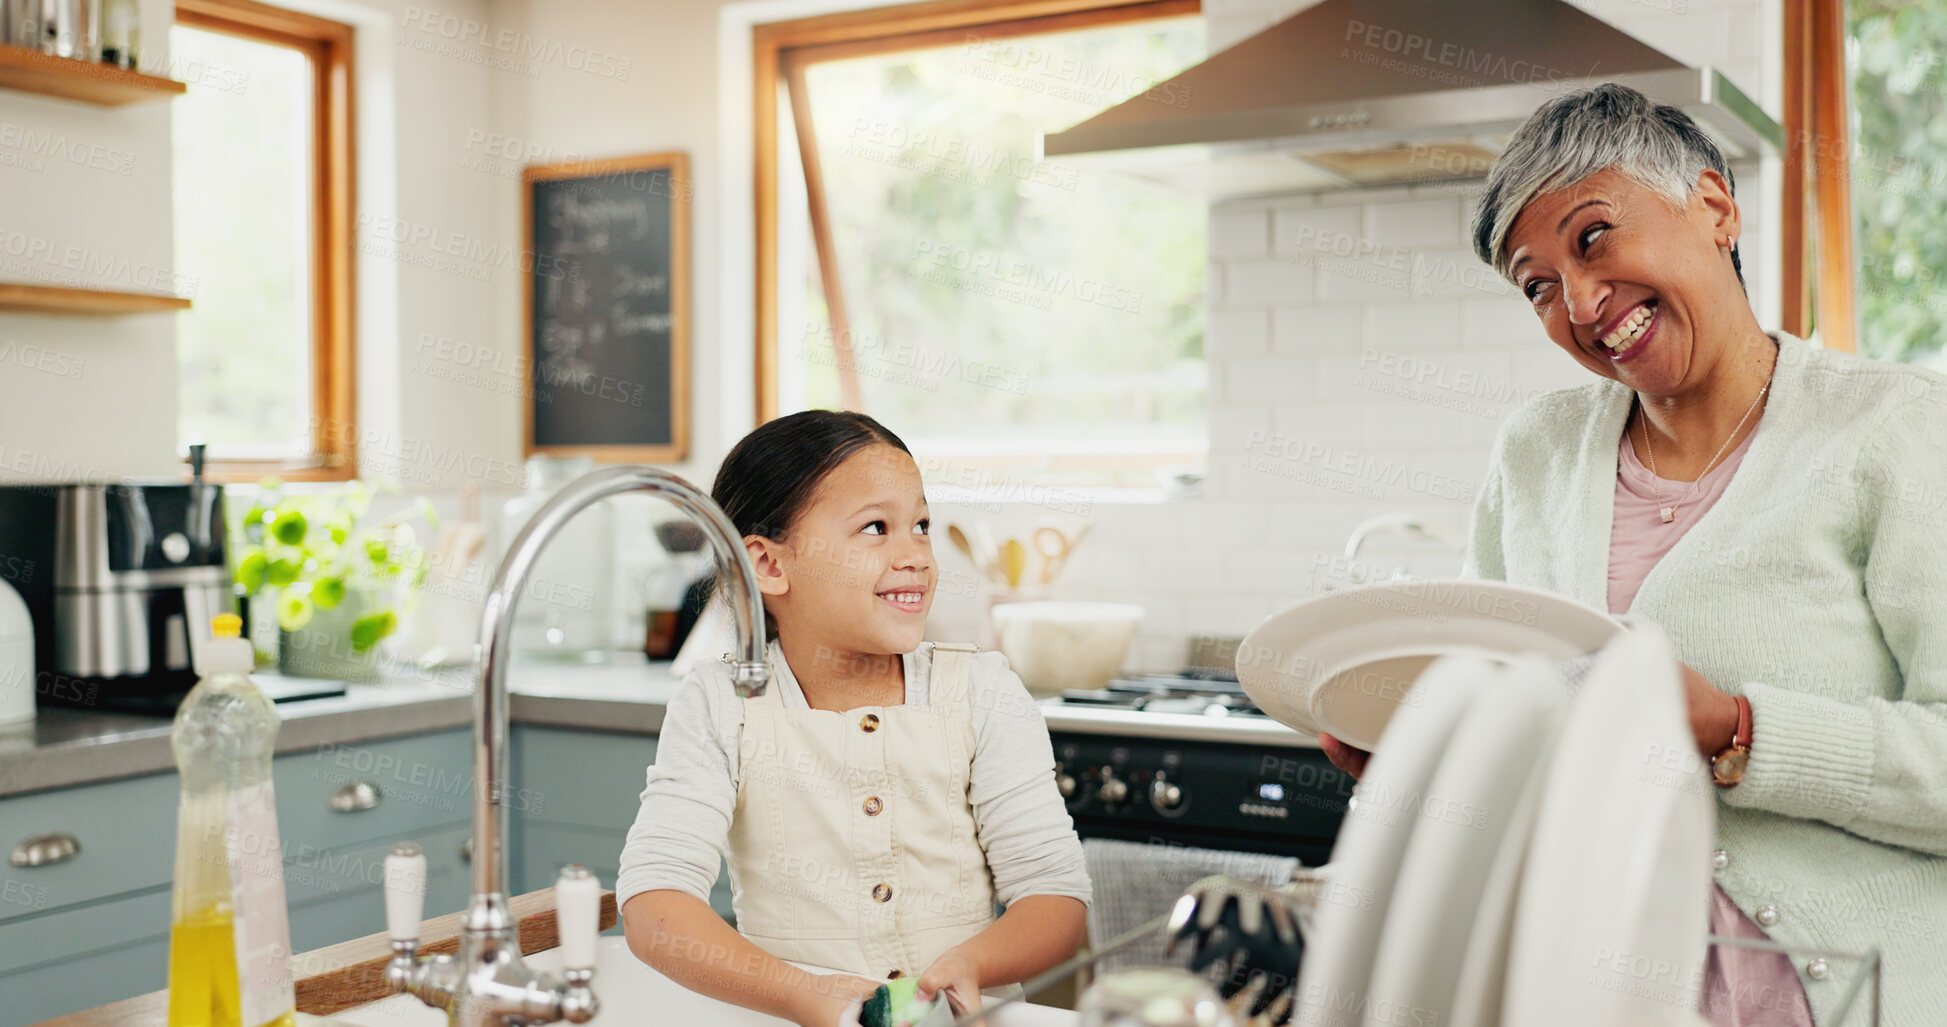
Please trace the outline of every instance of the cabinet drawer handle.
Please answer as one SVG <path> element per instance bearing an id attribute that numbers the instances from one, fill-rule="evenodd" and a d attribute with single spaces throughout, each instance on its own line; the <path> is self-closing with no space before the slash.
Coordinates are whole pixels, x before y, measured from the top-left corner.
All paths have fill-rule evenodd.
<path id="1" fill-rule="evenodd" d="M 460 847 L 459 854 L 460 858 L 463 863 L 470 864 L 473 853 L 473 838 L 466 838 Z"/>
<path id="2" fill-rule="evenodd" d="M 36 835 L 21 842 L 12 850 L 10 861 L 14 867 L 33 867 L 57 864 L 71 860 L 79 854 L 81 847 L 77 838 L 70 834 L 61 832 Z"/>
<path id="3" fill-rule="evenodd" d="M 372 809 L 380 804 L 383 792 L 375 782 L 367 781 L 355 781 L 342 786 L 333 793 L 329 800 L 329 805 L 332 810 L 343 813 L 357 812 Z"/>

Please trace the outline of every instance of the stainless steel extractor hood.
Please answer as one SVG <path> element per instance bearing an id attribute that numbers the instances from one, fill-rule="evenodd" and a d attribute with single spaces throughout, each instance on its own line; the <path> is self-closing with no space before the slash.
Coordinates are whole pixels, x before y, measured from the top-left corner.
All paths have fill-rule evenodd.
<path id="1" fill-rule="evenodd" d="M 1686 65 L 1562 0 L 1326 0 L 1065 131 L 1042 136 L 1043 156 L 1132 175 L 1210 198 L 1481 178 L 1515 127 L 1549 97 L 1586 85 L 1612 80 L 1689 111 L 1734 161 L 1780 150 L 1782 135 L 1776 122 L 1716 70 Z"/>

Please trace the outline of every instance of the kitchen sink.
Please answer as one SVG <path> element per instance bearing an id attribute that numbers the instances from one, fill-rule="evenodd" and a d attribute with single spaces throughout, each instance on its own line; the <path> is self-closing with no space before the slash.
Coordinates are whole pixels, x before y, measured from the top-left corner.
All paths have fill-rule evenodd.
<path id="1" fill-rule="evenodd" d="M 687 1027 L 773 1027 L 789 1022 L 723 1003 L 687 990 L 636 959 L 623 937 L 605 936 L 598 940 L 597 970 L 593 984 L 601 1003 L 601 1011 L 590 1023 L 592 1027 L 655 1027 L 665 1024 Z M 329 1020 L 359 1027 L 445 1027 L 446 1013 L 426 1006 L 415 996 L 401 994 L 334 1014 Z M 997 1011 L 986 1020 L 993 1027 L 1073 1027 L 1078 1017 L 1071 1011 L 1018 1002 Z M 559 971 L 558 950 L 550 950 L 523 957 L 532 968 Z"/>

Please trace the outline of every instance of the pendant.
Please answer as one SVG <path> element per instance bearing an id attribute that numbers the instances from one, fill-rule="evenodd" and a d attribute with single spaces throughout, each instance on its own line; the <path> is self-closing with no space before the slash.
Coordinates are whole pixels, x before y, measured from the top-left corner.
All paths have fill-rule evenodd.
<path id="1" fill-rule="evenodd" d="M 1673 506 L 1664 506 L 1660 508 L 1660 515 L 1662 523 L 1670 523 L 1674 520 L 1675 510 Z"/>

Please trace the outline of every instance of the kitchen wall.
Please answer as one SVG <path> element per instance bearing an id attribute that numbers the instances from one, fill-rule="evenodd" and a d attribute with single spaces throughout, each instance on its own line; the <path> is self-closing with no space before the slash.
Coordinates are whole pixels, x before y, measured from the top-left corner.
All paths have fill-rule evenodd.
<path id="1" fill-rule="evenodd" d="M 456 509 L 461 484 L 479 485 L 490 511 L 519 484 L 519 170 L 523 164 L 666 150 L 687 151 L 693 171 L 693 458 L 676 470 L 702 482 L 752 419 L 749 25 L 859 4 L 836 2 L 685 0 L 644 4 L 588 0 L 300 0 L 291 4 L 360 26 L 360 404 L 362 468 Z M 1201 498 L 1067 496 L 1057 507 L 985 500 L 935 505 L 936 521 L 986 520 L 1007 531 L 1082 514 L 1096 525 L 1059 586 L 1063 597 L 1141 602 L 1148 613 L 1131 664 L 1154 670 L 1180 665 L 1192 634 L 1239 634 L 1268 612 L 1325 586 L 1374 573 L 1333 560 L 1355 524 L 1378 512 L 1413 509 L 1438 532 L 1458 538 L 1501 416 L 1534 392 L 1585 380 L 1586 374 L 1547 343 L 1519 300 L 1474 260 L 1462 239 L 1471 190 L 1425 187 L 1219 203 L 1209 219 L 1210 478 Z M 85 321 L 0 315 L 0 361 L 9 340 L 35 340 L 75 359 L 76 376 L 0 366 L 0 477 L 33 478 L 173 473 L 174 371 L 168 318 Z M 0 260 L 24 237 L 169 267 L 167 105 L 103 112 L 0 93 Z M 1778 110 L 1778 0 L 1594 0 L 1580 5 L 1687 62 L 1713 64 Z M 1775 321 L 1775 169 L 1739 168 L 1747 215 L 1744 251 L 1762 321 Z M 128 174 L 7 159 L 9 124 L 67 133 L 132 155 Z M 935 637 L 978 638 L 986 598 L 964 559 L 939 545 L 946 580 L 931 627 Z M 1205 0 L 1209 46 L 1217 50 L 1306 5 L 1285 0 Z M 1446 574 L 1459 562 L 1442 544 L 1378 538 L 1361 557 L 1382 575 L 1395 566 Z M 646 528 L 655 510 L 638 502 L 619 510 L 618 596 L 654 557 Z M 166 23 L 166 0 L 148 0 L 149 25 Z"/>

